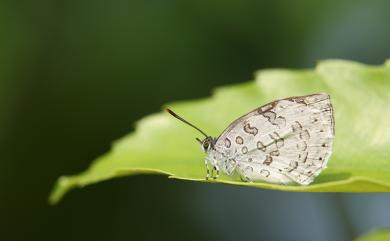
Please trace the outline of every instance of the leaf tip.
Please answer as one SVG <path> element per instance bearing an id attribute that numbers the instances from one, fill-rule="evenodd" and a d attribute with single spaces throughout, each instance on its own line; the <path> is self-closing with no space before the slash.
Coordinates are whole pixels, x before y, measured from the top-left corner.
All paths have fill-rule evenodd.
<path id="1" fill-rule="evenodd" d="M 63 177 L 58 178 L 49 196 L 49 197 L 48 201 L 50 205 L 56 205 L 71 188 L 75 185 L 74 182 L 71 181 L 71 179 L 65 176 L 61 176 Z"/>

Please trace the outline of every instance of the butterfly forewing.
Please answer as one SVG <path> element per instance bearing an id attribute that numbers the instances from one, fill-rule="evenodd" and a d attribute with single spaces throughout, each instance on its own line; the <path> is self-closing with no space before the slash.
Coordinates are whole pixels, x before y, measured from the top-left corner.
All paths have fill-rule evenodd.
<path id="1" fill-rule="evenodd" d="M 250 180 L 264 180 L 269 182 L 282 183 L 295 182 L 301 184 L 309 184 L 325 168 L 331 153 L 334 130 L 333 112 L 329 94 L 320 93 L 306 96 L 292 97 L 275 101 L 258 108 L 233 122 L 217 139 L 215 147 L 217 151 L 223 155 L 220 165 L 223 170 L 229 174 L 235 169 L 243 178 Z"/>

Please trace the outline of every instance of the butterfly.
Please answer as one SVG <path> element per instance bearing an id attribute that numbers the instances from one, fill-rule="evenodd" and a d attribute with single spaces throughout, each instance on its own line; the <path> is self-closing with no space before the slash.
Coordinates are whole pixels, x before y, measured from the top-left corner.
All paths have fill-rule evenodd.
<path id="1" fill-rule="evenodd" d="M 317 93 L 312 95 L 290 97 L 273 101 L 258 108 L 240 117 L 233 122 L 216 138 L 209 136 L 200 129 L 169 109 L 166 110 L 176 118 L 193 127 L 206 137 L 202 140 L 196 138 L 206 155 L 205 164 L 207 173 L 205 179 L 217 179 L 221 170 L 228 175 L 238 174 L 244 182 L 263 181 L 272 183 L 285 184 L 296 183 L 302 185 L 308 185 L 325 169 L 332 152 L 332 146 L 335 133 L 335 125 L 332 104 L 328 93 Z"/>

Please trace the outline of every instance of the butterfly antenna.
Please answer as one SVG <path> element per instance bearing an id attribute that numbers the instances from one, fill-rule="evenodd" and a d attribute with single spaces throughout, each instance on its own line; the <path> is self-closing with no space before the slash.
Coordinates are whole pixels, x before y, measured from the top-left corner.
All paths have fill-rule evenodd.
<path id="1" fill-rule="evenodd" d="M 206 134 L 200 129 L 186 120 L 181 117 L 171 110 L 167 108 L 166 111 L 169 113 L 174 117 L 190 126 L 197 130 L 201 133 L 206 137 L 208 137 L 208 135 Z"/>

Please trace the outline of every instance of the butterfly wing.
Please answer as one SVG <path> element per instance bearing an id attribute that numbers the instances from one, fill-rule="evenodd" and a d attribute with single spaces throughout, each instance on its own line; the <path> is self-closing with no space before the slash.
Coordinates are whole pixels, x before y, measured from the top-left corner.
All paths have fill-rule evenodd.
<path id="1" fill-rule="evenodd" d="M 332 151 L 332 146 L 334 135 L 334 124 L 333 111 L 329 95 L 324 92 L 312 95 L 293 97 L 277 100 L 254 110 L 234 121 L 218 138 L 215 145 L 216 150 L 223 155 L 224 161 L 220 168 L 230 175 L 235 169 L 241 176 L 250 180 L 263 180 L 276 183 L 287 183 L 292 181 L 304 185 L 311 183 L 314 179 L 326 166 Z"/>

